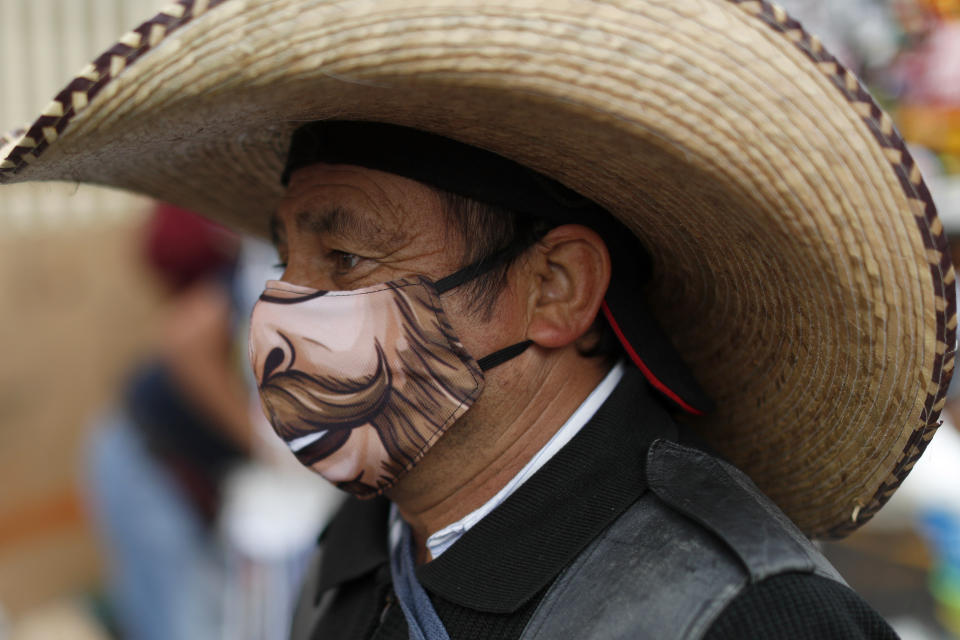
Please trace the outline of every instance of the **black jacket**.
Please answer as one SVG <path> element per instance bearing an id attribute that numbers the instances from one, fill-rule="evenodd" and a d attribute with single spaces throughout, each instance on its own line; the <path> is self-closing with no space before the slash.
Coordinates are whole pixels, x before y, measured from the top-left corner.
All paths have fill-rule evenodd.
<path id="1" fill-rule="evenodd" d="M 630 367 L 616 390 L 575 438 L 502 504 L 474 527 L 439 558 L 418 568 L 417 576 L 431 598 L 452 639 L 512 640 L 519 637 L 547 590 L 584 548 L 648 491 L 645 469 L 645 455 L 654 439 L 679 436 L 681 442 L 693 443 L 693 438 L 680 429 L 650 395 L 638 371 Z M 380 499 L 369 501 L 348 500 L 321 538 L 322 548 L 308 574 L 294 622 L 293 640 L 407 640 L 406 623 L 391 588 L 387 542 L 388 501 Z M 756 638 L 896 638 L 892 630 L 858 595 L 840 583 L 808 573 L 784 573 L 750 585 L 719 615 L 706 635 L 710 640 Z M 650 588 L 669 588 L 661 583 Z"/>

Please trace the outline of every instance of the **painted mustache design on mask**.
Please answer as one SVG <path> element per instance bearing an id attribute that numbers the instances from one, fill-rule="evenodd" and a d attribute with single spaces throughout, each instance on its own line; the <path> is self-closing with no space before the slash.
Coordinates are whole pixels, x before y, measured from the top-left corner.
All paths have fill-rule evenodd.
<path id="1" fill-rule="evenodd" d="M 375 342 L 377 354 L 377 368 L 371 376 L 354 379 L 341 379 L 311 374 L 295 369 L 276 372 L 265 372 L 266 377 L 260 388 L 261 401 L 268 418 L 276 431 L 287 442 L 301 463 L 310 466 L 332 454 L 348 441 L 351 429 L 367 424 L 380 412 L 389 396 L 391 377 L 380 342 Z M 296 359 L 296 352 L 291 345 L 292 360 Z"/>
<path id="2" fill-rule="evenodd" d="M 269 282 L 251 317 L 250 352 L 265 412 L 274 428 L 302 463 L 347 491 L 367 498 L 390 488 L 472 404 L 482 389 L 483 373 L 458 340 L 444 314 L 432 281 L 422 279 L 400 280 L 358 290 L 323 292 L 281 282 Z"/>

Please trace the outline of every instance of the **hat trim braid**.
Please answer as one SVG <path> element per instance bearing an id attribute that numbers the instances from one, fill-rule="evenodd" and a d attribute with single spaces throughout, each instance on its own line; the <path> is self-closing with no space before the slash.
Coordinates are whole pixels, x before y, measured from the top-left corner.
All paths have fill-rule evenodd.
<path id="1" fill-rule="evenodd" d="M 888 153 L 891 165 L 914 209 L 916 222 L 925 246 L 932 255 L 929 266 L 935 289 L 937 307 L 936 320 L 938 348 L 933 364 L 932 382 L 937 385 L 937 392 L 927 394 L 921 414 L 922 425 L 913 432 L 892 472 L 876 491 L 868 504 L 854 507 L 849 520 L 818 535 L 833 538 L 844 537 L 870 520 L 888 500 L 903 481 L 932 438 L 940 423 L 939 418 L 953 371 L 952 363 L 955 354 L 957 318 L 956 311 L 955 275 L 942 225 L 938 220 L 932 197 L 907 146 L 892 120 L 878 105 L 856 76 L 827 51 L 817 37 L 810 34 L 781 8 L 764 0 L 728 0 L 790 39 L 832 82 L 859 114 L 876 140 Z"/>

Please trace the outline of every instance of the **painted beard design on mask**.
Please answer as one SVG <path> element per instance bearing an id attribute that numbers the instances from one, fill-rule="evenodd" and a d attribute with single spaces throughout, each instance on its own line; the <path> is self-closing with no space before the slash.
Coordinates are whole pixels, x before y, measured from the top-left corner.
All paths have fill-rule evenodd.
<path id="1" fill-rule="evenodd" d="M 469 355 L 453 332 L 439 301 L 440 284 L 420 278 L 399 280 L 353 291 L 320 291 L 279 281 L 269 281 L 251 316 L 250 355 L 265 412 L 278 435 L 284 439 L 301 462 L 345 490 L 361 497 L 371 497 L 394 485 L 417 462 L 445 431 L 470 408 L 483 389 L 483 367 Z M 530 343 L 520 343 L 491 355 L 493 366 L 522 352 Z"/>

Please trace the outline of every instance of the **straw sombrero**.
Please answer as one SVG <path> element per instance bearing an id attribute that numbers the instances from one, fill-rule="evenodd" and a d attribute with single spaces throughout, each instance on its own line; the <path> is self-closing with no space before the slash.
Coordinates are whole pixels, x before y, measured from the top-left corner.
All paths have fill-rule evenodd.
<path id="1" fill-rule="evenodd" d="M 377 0 L 181 0 L 129 34 L 80 73 L 27 131 L 7 138 L 0 153 L 0 182 L 59 180 L 99 183 L 144 193 L 260 233 L 281 192 L 280 175 L 291 132 L 302 121 L 325 119 L 382 121 L 433 132 L 504 155 L 549 175 L 607 208 L 627 224 L 652 251 L 656 274 L 646 293 L 654 310 L 718 408 L 691 424 L 745 471 L 811 536 L 843 536 L 870 518 L 900 484 L 936 430 L 953 364 L 956 320 L 953 270 L 930 196 L 895 127 L 853 76 L 778 7 L 755 0 Z"/>

